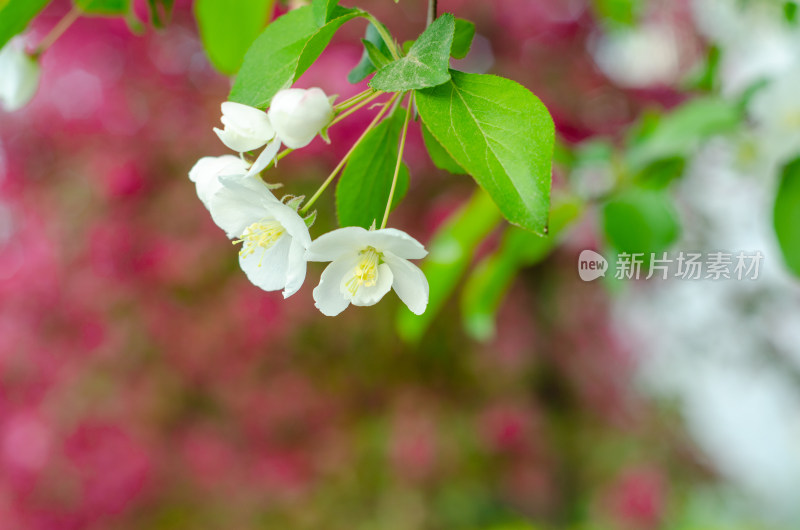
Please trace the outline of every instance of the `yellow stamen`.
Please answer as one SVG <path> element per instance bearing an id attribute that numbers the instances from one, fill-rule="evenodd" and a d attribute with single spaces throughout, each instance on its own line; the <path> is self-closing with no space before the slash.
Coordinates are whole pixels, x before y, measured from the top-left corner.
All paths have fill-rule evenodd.
<path id="1" fill-rule="evenodd" d="M 351 298 L 355 296 L 361 286 L 371 287 L 377 284 L 378 268 L 380 258 L 380 254 L 374 247 L 368 247 L 359 253 L 361 257 L 359 261 L 353 269 L 353 275 L 344 285 Z"/>
<path id="2" fill-rule="evenodd" d="M 262 263 L 263 257 L 267 250 L 274 246 L 285 233 L 285 229 L 279 222 L 272 220 L 267 221 L 261 220 L 248 226 L 240 237 L 232 242 L 234 245 L 242 243 L 243 245 L 239 253 L 241 257 L 245 257 L 255 253 L 258 248 L 262 249 L 262 255 L 258 266 L 260 267 Z"/>

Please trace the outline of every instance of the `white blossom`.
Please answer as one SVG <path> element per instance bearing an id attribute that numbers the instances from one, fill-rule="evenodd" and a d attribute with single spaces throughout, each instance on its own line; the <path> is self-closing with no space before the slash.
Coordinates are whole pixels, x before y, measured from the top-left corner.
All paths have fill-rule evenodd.
<path id="1" fill-rule="evenodd" d="M 33 97 L 38 87 L 41 73 L 39 62 L 33 57 L 25 52 L 23 42 L 19 36 L 8 42 L 0 51 L 0 105 L 8 111 L 15 111 L 25 106 Z"/>
<path id="2" fill-rule="evenodd" d="M 223 187 L 219 177 L 226 176 L 239 176 L 244 177 L 248 172 L 248 164 L 238 157 L 233 155 L 225 155 L 217 157 L 204 157 L 198 160 L 189 172 L 189 179 L 196 184 L 197 195 L 207 209 L 209 206 L 209 202 L 214 193 Z"/>
<path id="3" fill-rule="evenodd" d="M 591 51 L 596 63 L 603 73 L 616 83 L 624 87 L 641 88 L 662 84 L 671 85 L 676 82 L 681 72 L 681 36 L 671 27 L 665 24 L 645 24 L 638 28 L 620 29 L 602 35 L 594 41 Z"/>
<path id="4" fill-rule="evenodd" d="M 256 149 L 265 145 L 275 136 L 275 132 L 266 113 L 253 107 L 234 102 L 227 101 L 221 104 L 222 115 L 221 120 L 225 129 L 214 128 L 213 129 L 223 143 L 232 150 L 242 153 Z"/>
<path id="5" fill-rule="evenodd" d="M 323 235 L 311 243 L 305 258 L 309 261 L 330 261 L 331 263 L 323 272 L 320 283 L 313 292 L 316 307 L 326 316 L 334 316 L 342 312 L 351 304 L 358 306 L 374 305 L 392 288 L 413 313 L 422 314 L 428 305 L 429 287 L 424 273 L 407 259 L 421 259 L 428 254 L 421 244 L 403 231 L 389 228 L 369 231 L 359 227 L 345 227 Z"/>
<path id="6" fill-rule="evenodd" d="M 305 252 L 311 243 L 308 227 L 295 209 L 278 200 L 259 177 L 223 177 L 219 179 L 221 186 L 210 198 L 209 209 L 216 224 L 221 227 L 236 244 L 240 244 L 239 262 L 242 269 L 253 284 L 267 291 L 283 290 L 284 298 L 289 297 L 300 289 L 306 274 Z"/>
<path id="7" fill-rule="evenodd" d="M 295 149 L 307 146 L 324 127 L 329 124 L 334 115 L 333 107 L 327 95 L 320 88 L 303 89 L 293 88 L 279 91 L 272 99 L 268 114 L 270 120 L 281 142 L 290 148 Z"/>

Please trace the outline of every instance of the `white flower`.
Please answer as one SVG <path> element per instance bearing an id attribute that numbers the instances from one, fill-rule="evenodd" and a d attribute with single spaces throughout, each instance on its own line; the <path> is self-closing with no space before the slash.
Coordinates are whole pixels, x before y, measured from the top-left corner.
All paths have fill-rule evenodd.
<path id="1" fill-rule="evenodd" d="M 419 242 L 404 232 L 389 228 L 369 231 L 359 227 L 345 227 L 326 234 L 313 241 L 306 254 L 307 261 L 329 261 L 333 262 L 322 273 L 320 284 L 312 291 L 316 307 L 326 316 L 334 316 L 345 310 L 349 304 L 360 306 L 374 305 L 392 288 L 411 311 L 418 315 L 424 312 L 428 304 L 429 286 L 424 273 L 407 259 L 421 259 L 428 253 Z"/>
<path id="2" fill-rule="evenodd" d="M 256 149 L 265 145 L 275 136 L 275 132 L 266 113 L 256 108 L 238 103 L 228 101 L 221 104 L 222 115 L 221 120 L 224 126 L 223 130 L 217 128 L 213 129 L 223 143 L 232 150 L 242 153 Z"/>
<path id="3" fill-rule="evenodd" d="M 671 85 L 677 80 L 681 72 L 681 36 L 672 28 L 665 24 L 647 24 L 634 29 L 621 29 L 601 35 L 590 44 L 595 62 L 605 75 L 618 84 L 625 87 L 640 88 L 662 84 Z"/>
<path id="4" fill-rule="evenodd" d="M 273 97 L 268 113 L 270 121 L 282 143 L 290 148 L 295 149 L 307 146 L 324 127 L 329 124 L 335 113 L 328 97 L 320 88 L 302 89 L 294 88 L 281 90 Z"/>
<path id="5" fill-rule="evenodd" d="M 38 61 L 33 57 L 25 53 L 21 38 L 17 37 L 13 39 L 0 50 L 0 106 L 9 111 L 15 111 L 25 106 L 33 97 L 38 87 L 41 71 Z"/>
<path id="6" fill-rule="evenodd" d="M 266 184 L 257 177 L 223 177 L 219 179 L 221 186 L 210 198 L 209 209 L 213 219 L 231 238 L 236 238 L 234 243 L 242 245 L 239 255 L 240 266 L 252 283 L 267 291 L 282 290 L 285 298 L 297 292 L 305 279 L 306 271 L 305 253 L 311 242 L 308 227 L 295 209 L 281 202 L 271 193 Z"/>
<path id="7" fill-rule="evenodd" d="M 233 155 L 224 155 L 219 157 L 204 157 L 198 160 L 189 172 L 189 179 L 196 184 L 196 190 L 198 196 L 206 208 L 209 208 L 209 202 L 214 193 L 223 187 L 219 179 L 223 176 L 245 176 L 248 172 L 248 164 L 238 157 Z"/>

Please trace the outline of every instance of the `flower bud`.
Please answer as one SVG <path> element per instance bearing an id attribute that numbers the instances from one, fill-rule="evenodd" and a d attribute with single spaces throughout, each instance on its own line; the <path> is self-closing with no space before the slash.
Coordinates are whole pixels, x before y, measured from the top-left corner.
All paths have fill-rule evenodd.
<path id="1" fill-rule="evenodd" d="M 264 145 L 275 136 L 275 132 L 266 113 L 258 109 L 235 102 L 224 102 L 221 106 L 222 114 L 221 121 L 224 126 L 224 131 L 214 127 L 215 132 L 227 147 L 240 153 L 256 149 Z"/>
<path id="2" fill-rule="evenodd" d="M 20 38 L 15 38 L 0 50 L 0 106 L 9 111 L 15 111 L 25 106 L 33 97 L 38 87 L 41 71 L 38 61 L 24 51 L 24 47 Z"/>
<path id="3" fill-rule="evenodd" d="M 334 115 L 333 108 L 326 94 L 319 88 L 309 89 L 287 89 L 279 91 L 273 98 L 268 113 L 271 122 L 278 136 L 284 145 L 293 149 L 302 148 L 309 144 L 324 127 L 329 124 Z"/>

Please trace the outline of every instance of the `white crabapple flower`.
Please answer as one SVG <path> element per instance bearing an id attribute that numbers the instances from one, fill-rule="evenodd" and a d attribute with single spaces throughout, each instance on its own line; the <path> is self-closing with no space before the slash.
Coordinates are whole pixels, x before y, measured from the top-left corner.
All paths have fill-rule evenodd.
<path id="1" fill-rule="evenodd" d="M 39 84 L 41 69 L 38 60 L 25 52 L 22 37 L 16 37 L 7 43 L 0 51 L 0 106 L 11 112 L 15 111 L 25 106 L 34 96 Z"/>
<path id="2" fill-rule="evenodd" d="M 207 209 L 209 208 L 209 202 L 214 193 L 223 187 L 219 177 L 227 176 L 232 177 L 239 176 L 244 177 L 248 172 L 248 164 L 239 157 L 232 155 L 224 155 L 217 157 L 204 157 L 198 160 L 189 172 L 189 179 L 195 183 L 198 197 Z"/>
<path id="3" fill-rule="evenodd" d="M 275 132 L 266 113 L 256 108 L 234 102 L 228 101 L 221 104 L 222 115 L 221 120 L 225 129 L 214 128 L 213 130 L 224 144 L 231 149 L 240 153 L 253 150 L 265 145 L 275 136 Z"/>
<path id="4" fill-rule="evenodd" d="M 270 163 L 277 153 L 280 147 L 280 143 L 275 137 L 275 132 L 266 113 L 256 108 L 234 102 L 227 101 L 221 104 L 223 129 L 215 128 L 213 130 L 224 144 L 229 148 L 240 153 L 254 150 L 266 145 L 265 148 L 250 168 L 246 175 L 251 176 L 261 172 Z"/>
<path id="5" fill-rule="evenodd" d="M 292 149 L 297 149 L 307 146 L 330 122 L 335 114 L 329 97 L 319 88 L 302 89 L 296 88 L 280 90 L 273 98 L 268 111 L 268 115 L 278 137 L 283 144 Z"/>
<path id="6" fill-rule="evenodd" d="M 277 199 L 260 177 L 229 177 L 223 176 L 218 179 L 222 186 L 209 199 L 209 210 L 215 223 L 227 233 L 228 237 L 234 239 L 234 244 L 240 244 L 239 262 L 242 269 L 252 283 L 266 291 L 283 290 L 283 297 L 287 298 L 299 290 L 306 276 L 305 252 L 311 243 L 307 222 L 297 212 L 298 199 L 285 204 Z"/>
<path id="7" fill-rule="evenodd" d="M 413 313 L 421 315 L 427 307 L 429 295 L 429 285 L 423 272 L 407 260 L 424 258 L 428 253 L 421 244 L 403 231 L 389 228 L 374 230 L 366 230 L 360 227 L 345 227 L 323 235 L 312 242 L 305 257 L 309 261 L 331 262 L 323 272 L 319 285 L 312 291 L 316 307 L 326 316 L 336 316 L 352 304 L 358 306 L 374 305 L 392 288 Z"/>

